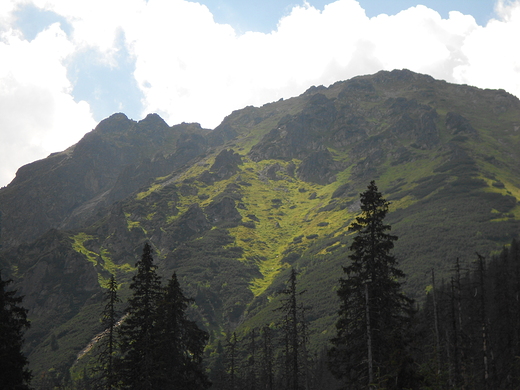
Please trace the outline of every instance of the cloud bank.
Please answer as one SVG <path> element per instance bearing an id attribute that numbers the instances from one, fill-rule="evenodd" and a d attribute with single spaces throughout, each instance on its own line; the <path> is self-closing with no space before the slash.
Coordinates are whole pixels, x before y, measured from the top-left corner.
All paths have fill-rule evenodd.
<path id="1" fill-rule="evenodd" d="M 213 129 L 231 111 L 249 105 L 258 105 L 300 94 L 312 85 L 326 85 L 362 74 L 405 68 L 451 82 L 474 85 L 483 88 L 501 88 L 520 97 L 520 52 L 516 47 L 516 38 L 520 36 L 520 1 L 497 1 L 495 18 L 480 27 L 472 16 L 453 11 L 445 20 L 434 10 L 423 6 L 412 7 L 392 16 L 382 14 L 370 19 L 356 0 L 340 0 L 329 3 L 321 12 L 307 3 L 295 7 L 278 22 L 277 29 L 268 34 L 253 32 L 239 34 L 230 26 L 216 23 L 207 6 L 182 0 L 77 0 L 7 0 L 0 5 L 0 100 L 0 185 L 8 184 L 19 166 L 65 148 L 76 142 L 100 120 L 107 110 L 129 110 L 128 115 L 138 120 L 150 112 L 157 112 L 169 123 L 196 122 Z M 56 22 L 42 25 L 41 30 L 31 36 L 20 22 L 30 9 L 55 17 Z"/>

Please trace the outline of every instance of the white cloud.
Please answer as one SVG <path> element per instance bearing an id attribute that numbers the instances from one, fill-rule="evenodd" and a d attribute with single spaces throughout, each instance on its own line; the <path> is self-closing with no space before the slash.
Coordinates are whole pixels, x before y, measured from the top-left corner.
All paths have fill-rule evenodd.
<path id="1" fill-rule="evenodd" d="M 457 82 L 470 84 L 485 88 L 502 88 L 520 97 L 520 52 L 517 46 L 517 41 L 520 36 L 520 2 L 510 3 L 499 2 L 497 9 L 500 20 L 493 19 L 484 27 L 479 28 L 467 37 L 461 49 L 467 59 L 467 63 L 457 66 L 454 70 L 454 77 Z"/>
<path id="2" fill-rule="evenodd" d="M 46 156 L 52 152 L 60 151 L 78 141 L 84 133 L 92 129 L 94 125 L 87 102 L 74 102 L 70 94 L 71 86 L 66 75 L 66 69 L 61 62 L 74 48 L 56 23 L 39 34 L 31 43 L 23 39 L 18 31 L 11 30 L 3 33 L 0 43 L 0 117 L 0 184 L 6 184 L 13 178 L 16 171 L 20 166 Z"/>
<path id="3" fill-rule="evenodd" d="M 506 81 L 516 75 L 516 80 L 520 80 L 515 58 L 519 52 L 510 49 L 511 37 L 518 36 L 519 21 L 515 15 L 519 1 L 500 8 L 500 21 L 492 21 L 485 27 L 478 26 L 474 18 L 455 11 L 450 13 L 448 19 L 442 19 L 438 12 L 423 6 L 412 7 L 392 16 L 385 15 L 369 18 L 355 0 L 339 0 L 327 5 L 322 12 L 306 4 L 293 8 L 289 15 L 280 20 L 277 29 L 269 34 L 257 33 L 236 34 L 229 27 L 215 24 L 206 7 L 156 0 L 141 8 L 141 25 L 123 26 L 137 60 L 136 77 L 144 92 L 146 111 L 157 111 L 171 123 L 186 121 L 197 121 L 208 127 L 215 127 L 224 116 L 233 110 L 251 104 L 256 105 L 301 93 L 312 84 L 325 84 L 384 69 L 406 68 L 452 82 L 467 83 L 481 87 L 502 88 L 520 96 L 520 88 Z M 500 75 L 490 75 L 494 66 L 506 70 Z M 481 42 L 489 42 L 486 50 L 482 50 Z M 494 64 L 505 59 L 505 64 Z M 490 52 L 495 59 L 487 58 Z"/>
<path id="4" fill-rule="evenodd" d="M 520 97 L 520 54 L 515 45 L 520 33 L 520 1 L 497 1 L 497 19 L 479 27 L 472 16 L 452 11 L 445 20 L 436 11 L 423 6 L 412 7 L 392 16 L 385 15 L 369 18 L 355 0 L 340 0 L 332 2 L 320 11 L 305 3 L 295 7 L 279 21 L 277 29 L 268 34 L 249 32 L 240 35 L 230 26 L 216 23 L 207 6 L 183 0 L 10 0 L 0 2 L 0 58 L 9 60 L 0 62 L 0 158 L 0 183 L 5 183 L 15 166 L 44 156 L 47 152 L 66 148 L 94 126 L 88 102 L 74 102 L 72 95 L 73 81 L 67 71 L 67 61 L 81 53 L 93 53 L 92 61 L 118 70 L 118 52 L 127 51 L 135 62 L 134 78 L 142 93 L 143 116 L 150 112 L 158 112 L 170 124 L 195 121 L 206 127 L 214 127 L 231 111 L 249 105 L 259 105 L 301 93 L 311 85 L 328 84 L 363 74 L 370 74 L 383 69 L 406 68 L 448 81 L 490 88 L 502 88 Z M 30 42 L 24 40 L 11 15 L 16 5 L 28 3 L 55 13 L 66 19 L 72 30 L 68 36 L 57 25 L 50 26 Z M 103 84 L 111 85 L 108 78 Z"/>

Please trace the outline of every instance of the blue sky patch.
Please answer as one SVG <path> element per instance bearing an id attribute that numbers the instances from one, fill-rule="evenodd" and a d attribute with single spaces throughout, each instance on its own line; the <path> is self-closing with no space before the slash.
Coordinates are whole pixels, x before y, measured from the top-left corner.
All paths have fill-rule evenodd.
<path id="1" fill-rule="evenodd" d="M 22 32 L 26 40 L 31 41 L 41 32 L 51 25 L 57 22 L 60 23 L 61 28 L 69 37 L 72 31 L 72 28 L 65 18 L 53 12 L 40 9 L 31 4 L 20 7 L 14 14 L 16 19 L 16 25 Z"/>
<path id="2" fill-rule="evenodd" d="M 72 94 L 75 101 L 85 100 L 89 103 L 96 121 L 100 121 L 116 112 L 123 112 L 129 117 L 137 120 L 141 119 L 143 106 L 142 102 L 143 96 L 133 75 L 135 68 L 135 60 L 129 53 L 125 45 L 125 37 L 121 33 L 116 42 L 119 51 L 115 56 L 116 66 L 112 67 L 102 58 L 99 51 L 92 49 L 80 52 L 73 57 L 68 64 L 68 76 L 73 84 Z"/>

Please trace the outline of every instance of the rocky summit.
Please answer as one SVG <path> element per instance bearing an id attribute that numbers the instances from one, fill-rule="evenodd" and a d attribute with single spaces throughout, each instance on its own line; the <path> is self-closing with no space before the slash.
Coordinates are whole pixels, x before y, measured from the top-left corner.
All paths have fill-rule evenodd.
<path id="1" fill-rule="evenodd" d="M 187 296 L 196 299 L 190 315 L 216 339 L 224 332 L 262 326 L 275 318 L 276 293 L 281 289 L 291 267 L 297 269 L 308 313 L 312 349 L 318 350 L 332 336 L 337 304 L 336 290 L 352 239 L 347 227 L 359 211 L 359 195 L 373 179 L 391 206 L 388 222 L 398 237 L 394 251 L 406 275 L 406 292 L 421 302 L 430 283 L 428 273 L 433 267 L 440 278 L 450 272 L 456 259 L 470 263 L 477 252 L 487 257 L 515 238 L 520 230 L 520 100 L 506 92 L 452 84 L 406 70 L 398 70 L 344 80 L 329 86 L 314 86 L 298 97 L 234 111 L 213 131 L 188 122 L 170 126 L 155 113 L 136 123 L 119 112 L 104 120 L 73 147 L 20 168 L 11 184 L 0 190 L 1 238 L 0 266 L 22 294 L 32 325 L 26 336 L 26 351 L 34 373 L 69 369 L 82 360 L 78 356 L 100 330 L 103 292 L 111 275 L 115 275 L 124 297 L 145 241 L 152 245 L 160 274 L 167 278 L 175 271 Z"/>

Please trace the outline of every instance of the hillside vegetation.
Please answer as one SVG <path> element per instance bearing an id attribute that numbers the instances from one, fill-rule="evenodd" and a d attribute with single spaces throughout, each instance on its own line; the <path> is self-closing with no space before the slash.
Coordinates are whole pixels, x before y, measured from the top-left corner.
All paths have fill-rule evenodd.
<path id="1" fill-rule="evenodd" d="M 38 375 L 51 369 L 66 370 L 79 363 L 76 356 L 100 330 L 99 315 L 103 292 L 112 274 L 123 284 L 121 293 L 124 298 L 144 242 L 151 242 L 160 273 L 168 279 L 175 271 L 186 296 L 196 299 L 191 315 L 215 340 L 231 330 L 241 332 L 276 321 L 279 293 L 293 268 L 298 270 L 299 286 L 309 292 L 301 297 L 307 305 L 311 348 L 318 350 L 330 340 L 338 306 L 336 291 L 352 238 L 346 229 L 359 211 L 359 195 L 373 179 L 391 205 L 388 221 L 398 238 L 394 252 L 406 277 L 405 291 L 422 303 L 432 267 L 440 279 L 449 276 L 456 257 L 469 263 L 477 252 L 487 255 L 496 252 L 518 235 L 520 224 L 520 100 L 505 92 L 451 84 L 405 70 L 355 77 L 326 87 L 312 87 L 301 96 L 233 112 L 214 130 L 203 129 L 197 124 L 181 124 L 170 127 L 155 113 L 138 123 L 119 113 L 107 118 L 75 146 L 21 168 L 12 183 L 0 191 L 2 248 L 0 264 L 24 297 L 32 326 L 26 337 L 26 348 L 33 371 Z"/>

